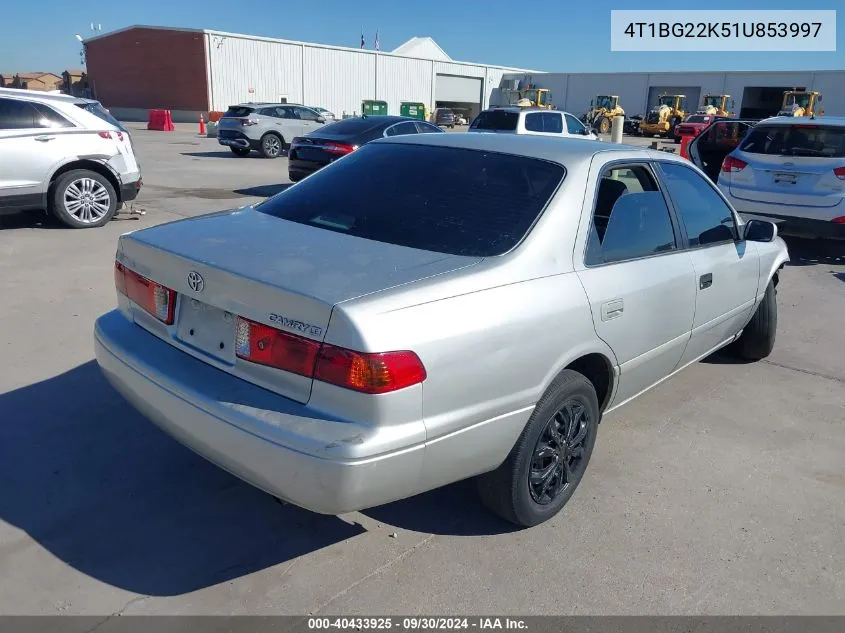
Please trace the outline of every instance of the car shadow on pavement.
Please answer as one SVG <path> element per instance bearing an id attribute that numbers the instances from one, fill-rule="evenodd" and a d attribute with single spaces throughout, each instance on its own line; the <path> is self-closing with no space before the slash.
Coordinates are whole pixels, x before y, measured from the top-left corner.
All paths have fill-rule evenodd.
<path id="1" fill-rule="evenodd" d="M 0 231 L 6 230 L 25 229 L 59 229 L 65 227 L 52 216 L 44 211 L 25 211 L 17 213 L 0 215 Z"/>
<path id="2" fill-rule="evenodd" d="M 361 511 L 361 513 L 377 521 L 404 529 L 431 534 L 457 536 L 483 536 L 509 533 L 523 529 L 498 517 L 482 505 L 476 487 L 475 479 L 470 479 L 385 505 Z"/>
<path id="3" fill-rule="evenodd" d="M 179 595 L 249 574 L 363 534 L 362 525 L 280 504 L 271 497 L 214 466 L 166 436 L 131 407 L 109 385 L 93 360 L 55 377 L 0 395 L 0 519 L 24 531 L 40 546 L 81 573 L 116 587 L 148 596 Z"/>
<path id="4" fill-rule="evenodd" d="M 837 265 L 845 266 L 845 241 L 814 239 L 786 236 L 782 236 L 788 247 L 790 258 L 788 266 Z"/>
<path id="5" fill-rule="evenodd" d="M 225 158 L 234 160 L 238 158 L 230 151 L 202 151 L 200 152 L 181 152 L 180 155 L 184 156 L 200 158 Z"/>
<path id="6" fill-rule="evenodd" d="M 271 197 L 289 188 L 293 183 L 280 183 L 278 184 L 264 185 L 242 188 L 234 190 L 234 193 L 246 196 L 267 197 Z"/>

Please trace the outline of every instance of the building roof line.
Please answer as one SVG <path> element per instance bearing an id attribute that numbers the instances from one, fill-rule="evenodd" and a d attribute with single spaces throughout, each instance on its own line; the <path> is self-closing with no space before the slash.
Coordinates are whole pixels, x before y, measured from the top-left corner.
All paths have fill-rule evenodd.
<path id="1" fill-rule="evenodd" d="M 428 61 L 432 61 L 436 63 L 453 64 L 490 68 L 510 73 L 545 74 L 541 71 L 474 62 L 468 62 L 450 59 L 449 61 L 408 56 L 394 53 L 347 47 L 318 43 L 284 39 L 206 29 L 199 29 L 142 25 L 138 24 L 126 27 L 82 40 L 85 44 L 123 32 L 136 29 L 144 29 L 183 32 L 201 33 L 211 36 L 245 39 L 303 46 L 381 56 Z"/>

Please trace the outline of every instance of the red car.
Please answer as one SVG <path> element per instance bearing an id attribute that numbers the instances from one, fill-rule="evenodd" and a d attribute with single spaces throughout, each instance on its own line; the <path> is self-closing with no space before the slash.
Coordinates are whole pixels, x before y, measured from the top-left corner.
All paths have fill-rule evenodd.
<path id="1" fill-rule="evenodd" d="M 703 130 L 709 126 L 716 118 L 709 115 L 693 114 L 688 116 L 683 122 L 675 127 L 674 132 L 674 143 L 681 143 L 681 135 L 690 135 L 694 137 L 698 135 Z"/>

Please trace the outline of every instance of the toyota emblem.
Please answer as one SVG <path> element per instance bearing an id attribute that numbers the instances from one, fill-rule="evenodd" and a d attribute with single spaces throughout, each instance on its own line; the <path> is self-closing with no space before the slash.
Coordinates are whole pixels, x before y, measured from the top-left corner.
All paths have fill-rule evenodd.
<path id="1" fill-rule="evenodd" d="M 187 276 L 187 282 L 192 291 L 201 292 L 204 287 L 204 279 L 198 272 L 194 271 L 190 271 Z"/>

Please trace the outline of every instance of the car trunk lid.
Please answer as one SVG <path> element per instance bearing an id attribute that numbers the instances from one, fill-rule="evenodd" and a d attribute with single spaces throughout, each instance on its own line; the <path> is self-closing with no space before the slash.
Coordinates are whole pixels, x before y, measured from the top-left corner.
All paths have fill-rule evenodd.
<path id="1" fill-rule="evenodd" d="M 175 322 L 166 328 L 159 326 L 146 328 L 168 342 L 217 367 L 297 401 L 308 402 L 313 379 L 284 371 L 256 366 L 236 358 L 234 344 L 237 328 L 237 315 L 313 341 L 323 341 L 334 304 L 477 263 L 481 258 L 452 256 L 367 240 L 276 218 L 248 208 L 153 227 L 121 237 L 118 260 L 137 273 L 177 292 Z M 135 320 L 142 325 L 150 323 L 146 316 Z"/>

